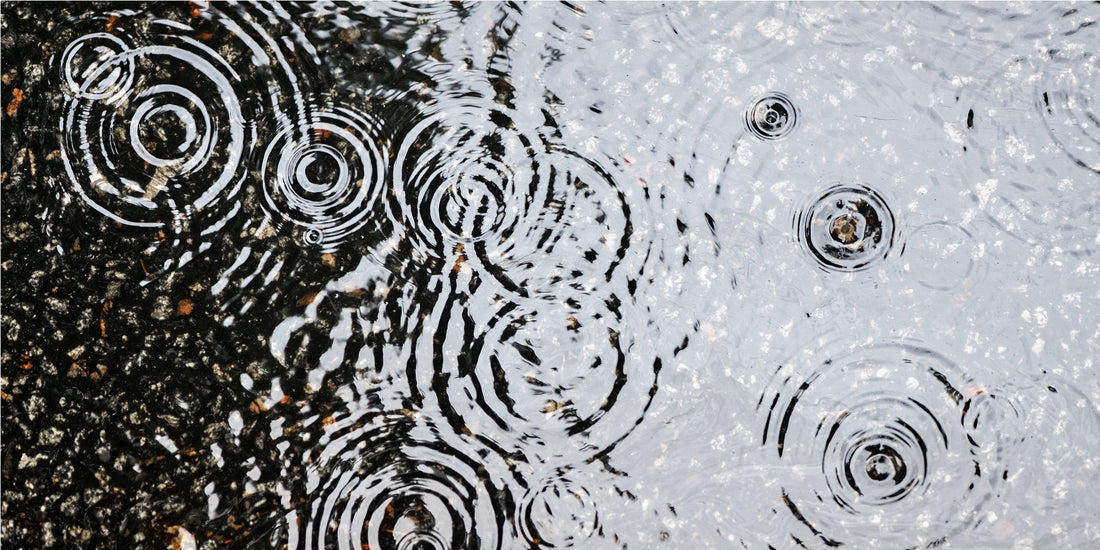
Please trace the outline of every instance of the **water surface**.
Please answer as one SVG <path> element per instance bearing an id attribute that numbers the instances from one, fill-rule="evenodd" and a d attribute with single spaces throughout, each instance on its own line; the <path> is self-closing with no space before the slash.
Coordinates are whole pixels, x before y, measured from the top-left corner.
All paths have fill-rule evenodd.
<path id="1" fill-rule="evenodd" d="M 291 4 L 3 5 L 3 302 L 3 540 L 13 547 L 88 548 L 1086 548 L 1100 544 L 1100 370 L 1100 148 L 1097 4 L 765 3 L 315 3 Z"/>

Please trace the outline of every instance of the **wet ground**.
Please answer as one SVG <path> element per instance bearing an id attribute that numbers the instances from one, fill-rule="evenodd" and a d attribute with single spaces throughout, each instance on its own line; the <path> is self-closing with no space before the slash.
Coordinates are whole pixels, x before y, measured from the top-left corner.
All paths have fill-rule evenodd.
<path id="1" fill-rule="evenodd" d="M 12 548 L 1092 548 L 1100 542 L 1100 139 L 1099 4 L 567 3 L 5 4 L 2 25 L 3 544 Z"/>

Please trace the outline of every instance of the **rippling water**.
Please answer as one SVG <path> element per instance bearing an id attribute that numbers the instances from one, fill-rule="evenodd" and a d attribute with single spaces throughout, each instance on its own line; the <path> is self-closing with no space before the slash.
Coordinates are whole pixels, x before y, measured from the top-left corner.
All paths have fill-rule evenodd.
<path id="1" fill-rule="evenodd" d="M 1100 321 L 1100 136 L 1097 4 L 476 3 L 234 4 L 3 5 L 4 164 L 3 540 L 14 547 L 449 549 L 466 548 L 1089 548 L 1100 544 Z"/>

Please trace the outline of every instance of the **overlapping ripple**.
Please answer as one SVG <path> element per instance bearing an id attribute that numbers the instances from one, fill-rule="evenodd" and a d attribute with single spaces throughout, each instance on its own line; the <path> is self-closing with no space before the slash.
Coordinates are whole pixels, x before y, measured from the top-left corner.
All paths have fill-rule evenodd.
<path id="1" fill-rule="evenodd" d="M 143 247 L 142 266 L 150 280 L 210 249 L 216 238 L 252 215 L 251 186 L 255 179 L 249 162 L 278 129 L 300 119 L 305 112 L 304 94 L 325 80 L 314 53 L 280 6 L 162 4 L 72 20 L 59 30 L 59 50 L 50 60 L 50 79 L 60 90 L 57 117 L 61 161 L 51 179 L 61 192 L 61 216 L 50 229 L 63 241 L 74 237 L 60 235 L 69 231 L 112 234 L 101 245 L 114 246 L 114 240 L 134 248 Z"/>
<path id="2" fill-rule="evenodd" d="M 287 546 L 294 548 L 317 548 L 405 550 L 427 549 L 506 548 L 512 531 L 506 524 L 510 504 L 499 479 L 495 479 L 486 468 L 487 460 L 470 451 L 456 448 L 440 440 L 435 429 L 411 410 L 382 413 L 361 411 L 332 421 L 321 440 L 318 455 L 310 458 L 316 463 L 307 481 L 308 503 L 287 515 Z"/>
<path id="3" fill-rule="evenodd" d="M 521 448 L 530 457 L 566 457 L 571 460 L 607 453 L 637 426 L 654 395 L 660 363 L 644 327 L 631 326 L 629 319 L 638 314 L 634 308 L 611 296 L 602 301 L 579 298 L 533 303 L 504 302 L 488 314 L 450 304 L 447 317 L 432 313 L 448 324 L 434 329 L 439 361 L 433 386 L 445 409 L 453 411 L 452 423 L 461 424 L 501 444 Z"/>
<path id="4" fill-rule="evenodd" d="M 607 281 L 626 253 L 631 229 L 629 208 L 610 173 L 596 161 L 556 143 L 551 126 L 523 132 L 505 111 L 474 108 L 464 110 L 482 122 L 453 121 L 443 114 L 428 115 L 413 126 L 396 152 L 392 207 L 413 243 L 418 264 L 461 270 L 465 264 L 482 275 L 494 277 L 507 291 L 524 297 L 549 292 L 553 284 L 585 290 Z"/>
<path id="5" fill-rule="evenodd" d="M 125 40 L 106 33 L 87 34 L 70 44 L 60 59 L 67 98 L 60 130 L 64 140 L 62 155 L 73 191 L 97 212 L 122 224 L 141 227 L 165 227 L 178 216 L 189 217 L 215 208 L 224 209 L 241 188 L 246 172 L 241 161 L 254 139 L 241 107 L 239 79 L 223 57 L 194 37 L 176 35 L 174 27 L 154 25 L 152 34 L 142 36 L 153 44 L 128 45 Z"/>
<path id="6" fill-rule="evenodd" d="M 781 499 L 796 526 L 791 536 L 801 539 L 814 537 L 827 547 L 853 543 L 881 546 L 919 546 L 976 526 L 983 506 L 992 496 L 992 488 L 1004 473 L 994 464 L 984 462 L 972 433 L 977 397 L 984 388 L 963 368 L 932 350 L 908 343 L 860 346 L 834 355 L 823 352 L 819 364 L 780 368 L 757 405 L 763 416 L 762 442 L 779 465 L 788 466 L 790 478 L 782 480 Z"/>

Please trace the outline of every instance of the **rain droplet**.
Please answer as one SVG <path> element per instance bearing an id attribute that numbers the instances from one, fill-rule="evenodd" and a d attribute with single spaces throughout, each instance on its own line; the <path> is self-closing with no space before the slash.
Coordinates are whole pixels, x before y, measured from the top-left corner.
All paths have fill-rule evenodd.
<path id="1" fill-rule="evenodd" d="M 797 108 L 786 95 L 778 92 L 770 92 L 763 97 L 753 102 L 745 112 L 745 123 L 748 130 L 757 137 L 763 140 L 780 140 L 791 134 L 797 126 L 799 114 Z"/>
<path id="2" fill-rule="evenodd" d="M 823 192 L 806 207 L 796 212 L 794 225 L 798 238 L 823 268 L 838 271 L 855 271 L 864 269 L 887 256 L 895 239 L 894 215 L 883 198 L 872 189 L 862 186 L 846 186 L 838 185 Z"/>

